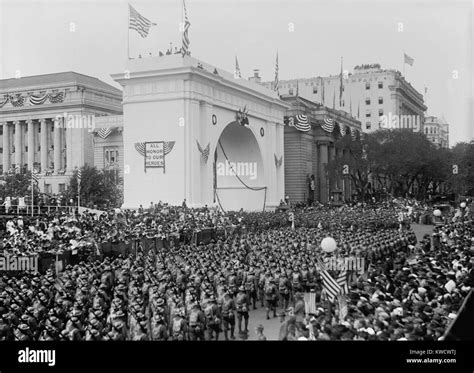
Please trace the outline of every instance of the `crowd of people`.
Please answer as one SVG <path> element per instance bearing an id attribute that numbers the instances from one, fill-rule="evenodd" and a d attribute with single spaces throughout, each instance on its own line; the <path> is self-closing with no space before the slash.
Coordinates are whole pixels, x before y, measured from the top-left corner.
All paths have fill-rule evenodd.
<path id="1" fill-rule="evenodd" d="M 280 318 L 280 340 L 413 340 L 440 339 L 473 285 L 472 255 L 473 227 L 468 217 L 449 222 L 418 243 L 409 223 L 400 226 L 399 212 L 409 212 L 406 203 L 392 201 L 375 205 L 332 208 L 320 206 L 295 209 L 291 223 L 286 212 L 225 212 L 209 208 L 195 209 L 158 203 L 133 211 L 111 211 L 98 216 L 88 213 L 73 217 L 64 212 L 32 218 L 20 217 L 1 222 L 0 254 L 29 255 L 45 251 L 55 254 L 70 250 L 84 251 L 79 261 L 61 271 L 53 267 L 42 273 L 4 274 L 0 279 L 0 340 L 181 340 L 248 339 L 251 310 L 264 307 L 266 319 Z M 338 304 L 330 301 L 325 290 L 317 260 L 331 257 L 335 253 L 325 253 L 320 246 L 322 239 L 329 236 L 337 240 L 337 256 L 362 258 L 363 267 L 347 271 L 347 312 L 341 316 Z M 97 248 L 102 242 L 138 242 L 138 249 L 126 255 L 105 258 Z M 139 244 L 141 237 L 165 237 L 178 236 L 177 244 L 146 251 Z M 225 234 L 206 242 L 191 242 L 193 232 L 205 228 L 224 230 Z M 305 295 L 310 292 L 315 292 L 315 310 L 308 312 Z M 258 339 L 266 339 L 261 325 L 257 330 Z M 337 277 L 337 271 L 328 270 Z"/>

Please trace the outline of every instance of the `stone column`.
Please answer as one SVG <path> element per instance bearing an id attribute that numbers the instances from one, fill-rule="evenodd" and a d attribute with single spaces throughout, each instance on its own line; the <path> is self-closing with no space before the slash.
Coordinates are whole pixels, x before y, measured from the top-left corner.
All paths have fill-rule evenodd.
<path id="1" fill-rule="evenodd" d="M 14 121 L 15 129 L 15 166 L 18 167 L 18 165 L 21 169 L 22 165 L 22 140 L 21 123 L 20 121 Z"/>
<path id="2" fill-rule="evenodd" d="M 48 168 L 48 123 L 47 119 L 42 119 L 40 120 L 41 130 L 41 145 L 40 149 L 41 171 L 43 174 Z"/>
<path id="3" fill-rule="evenodd" d="M 321 203 L 327 203 L 329 195 L 328 187 L 327 183 L 326 166 L 328 162 L 329 155 L 328 148 L 328 142 L 318 142 L 319 152 L 319 189 L 320 193 L 319 194 Z"/>
<path id="4" fill-rule="evenodd" d="M 61 169 L 61 138 L 60 138 L 62 126 L 62 120 L 60 119 L 54 119 L 54 140 L 53 138 L 54 144 L 53 143 L 54 149 L 54 169 L 56 172 Z"/>
<path id="5" fill-rule="evenodd" d="M 8 122 L 4 122 L 2 123 L 3 131 L 3 174 L 7 173 L 10 167 L 10 140 L 9 142 L 10 134 L 10 128 L 7 123 Z"/>
<path id="6" fill-rule="evenodd" d="M 27 121 L 28 129 L 28 170 L 33 171 L 34 166 L 35 144 L 35 131 L 36 127 L 34 122 L 33 120 L 29 120 Z"/>

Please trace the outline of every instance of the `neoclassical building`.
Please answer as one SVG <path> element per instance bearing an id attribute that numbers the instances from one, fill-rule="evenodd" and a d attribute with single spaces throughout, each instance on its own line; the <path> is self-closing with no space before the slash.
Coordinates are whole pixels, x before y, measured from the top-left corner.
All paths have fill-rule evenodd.
<path id="1" fill-rule="evenodd" d="M 351 195 L 351 184 L 349 180 L 342 177 L 342 169 L 338 178 L 331 178 L 326 167 L 330 160 L 343 156 L 345 149 L 339 149 L 334 145 L 341 136 L 351 136 L 355 141 L 361 137 L 361 122 L 342 110 L 333 109 L 308 100 L 300 96 L 282 95 L 281 99 L 292 106 L 285 113 L 284 150 L 285 193 L 292 202 L 305 202 L 309 200 L 316 200 L 322 203 L 328 203 L 333 195 L 340 200 L 349 200 Z"/>
<path id="2" fill-rule="evenodd" d="M 1 160 L 0 165 L 2 174 L 10 172 L 22 172 L 26 170 L 35 170 L 40 173 L 39 187 L 42 192 L 57 193 L 64 190 L 75 168 L 94 164 L 93 135 L 96 117 L 122 114 L 122 92 L 96 78 L 72 72 L 64 72 L 26 77 L 0 80 L 0 154 Z"/>

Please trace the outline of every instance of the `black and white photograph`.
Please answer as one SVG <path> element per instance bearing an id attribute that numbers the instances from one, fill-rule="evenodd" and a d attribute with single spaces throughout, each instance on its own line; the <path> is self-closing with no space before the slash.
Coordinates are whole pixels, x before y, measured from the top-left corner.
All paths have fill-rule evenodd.
<path id="1" fill-rule="evenodd" d="M 474 1 L 463 0 L 0 0 L 0 372 L 127 369 L 141 371 L 157 362 L 182 364 L 182 368 L 219 368 L 218 355 L 236 356 L 223 364 L 258 361 L 263 370 L 321 369 L 326 364 L 350 371 L 474 371 Z"/>

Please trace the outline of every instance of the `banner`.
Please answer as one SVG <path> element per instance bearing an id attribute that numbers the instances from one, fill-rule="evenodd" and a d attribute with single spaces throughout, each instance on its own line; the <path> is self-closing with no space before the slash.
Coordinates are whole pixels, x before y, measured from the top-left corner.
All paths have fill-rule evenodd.
<path id="1" fill-rule="evenodd" d="M 164 142 L 160 141 L 155 142 L 145 142 L 145 168 L 165 168 L 164 147 Z"/>

